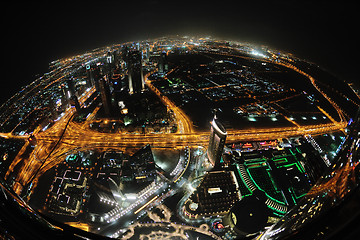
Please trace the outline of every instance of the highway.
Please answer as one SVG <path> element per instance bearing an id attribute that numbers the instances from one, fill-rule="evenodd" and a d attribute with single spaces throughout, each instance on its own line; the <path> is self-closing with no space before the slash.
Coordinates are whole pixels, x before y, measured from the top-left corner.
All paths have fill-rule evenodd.
<path id="1" fill-rule="evenodd" d="M 36 101 L 30 97 L 42 95 L 46 89 L 48 94 L 54 94 L 53 87 L 63 89 L 67 78 L 80 76 L 81 84 L 78 99 L 81 107 L 86 108 L 85 104 L 97 90 L 93 87 L 85 90 L 86 77 L 85 66 L 92 64 L 104 64 L 101 59 L 110 49 L 106 48 L 65 59 L 54 61 L 51 72 L 43 80 L 39 79 L 28 86 L 28 90 L 16 95 L 7 112 L 3 106 L 2 126 L 6 123 L 4 132 L 0 132 L 0 136 L 5 144 L 9 139 L 24 143 L 11 163 L 5 174 L 5 178 L 13 190 L 28 203 L 33 192 L 32 202 L 37 194 L 35 190 L 41 176 L 61 163 L 72 153 L 91 151 L 101 152 L 109 150 L 122 151 L 131 154 L 148 144 L 153 148 L 173 148 L 180 149 L 180 158 L 173 158 L 178 161 L 169 176 L 156 170 L 158 178 L 138 193 L 137 198 L 121 206 L 118 201 L 117 206 L 102 215 L 105 221 L 99 228 L 81 223 L 67 223 L 101 235 L 129 239 L 137 235 L 139 230 L 157 229 L 146 236 L 141 234 L 140 238 L 154 237 L 161 238 L 174 237 L 187 238 L 189 232 L 201 233 L 216 239 L 221 239 L 205 224 L 197 220 L 182 220 L 186 225 L 170 222 L 173 213 L 181 217 L 181 207 L 174 211 L 166 208 L 163 201 L 173 195 L 182 187 L 188 191 L 196 188 L 195 184 L 188 184 L 191 175 L 196 175 L 196 184 L 202 180 L 197 174 L 200 158 L 208 146 L 210 134 L 210 124 L 208 130 L 199 131 L 181 106 L 177 106 L 170 94 L 166 96 L 159 86 L 150 76 L 156 72 L 156 66 L 145 65 L 146 72 L 144 78 L 147 89 L 154 92 L 171 113 L 171 127 L 175 122 L 177 129 L 175 133 L 166 132 L 141 134 L 140 131 L 131 133 L 125 131 L 114 133 L 100 132 L 89 126 L 94 122 L 122 122 L 118 119 L 97 118 L 102 105 L 92 106 L 93 112 L 89 111 L 85 121 L 81 122 L 73 121 L 77 115 L 75 108 L 58 105 L 63 111 L 59 118 L 53 117 L 51 123 L 44 128 L 44 124 L 33 126 L 26 131 L 18 133 L 22 126 L 27 126 L 33 112 L 49 111 L 45 96 Z M 271 57 L 237 55 L 229 45 L 229 52 L 218 49 L 212 50 L 213 46 L 204 44 L 200 49 L 189 43 L 188 50 L 197 54 L 220 55 L 211 60 L 240 58 L 259 63 L 274 65 L 282 71 L 288 71 L 303 76 L 301 84 L 308 81 L 308 85 L 323 102 L 327 102 L 334 108 L 330 111 L 327 104 L 313 111 L 317 114 L 323 114 L 326 124 L 305 125 L 284 113 L 279 113 L 289 122 L 288 127 L 251 128 L 238 130 L 229 128 L 227 132 L 226 144 L 239 142 L 271 140 L 300 136 L 309 137 L 337 131 L 345 131 L 349 117 L 330 96 L 330 91 L 322 86 L 301 64 L 276 54 Z M 294 212 L 284 223 L 297 227 L 303 224 L 307 215 L 314 216 L 327 206 L 323 203 L 333 203 L 347 196 L 356 181 L 356 173 L 359 163 L 354 161 L 360 142 L 357 128 L 349 136 L 342 148 L 343 160 L 333 166 L 328 176 L 322 178 L 322 184 L 317 183 L 304 198 L 311 204 L 305 203 L 299 207 L 299 214 Z M 269 199 L 265 204 L 285 213 L 289 208 Z M 212 81 L 213 86 L 202 88 L 203 91 L 213 89 L 217 90 L 231 86 L 226 82 L 222 85 Z M 244 94 L 239 99 L 247 95 L 256 101 L 257 95 L 249 88 L 245 88 Z M 154 222 L 146 223 L 135 222 L 145 213 Z M 244 169 L 237 168 L 245 182 L 249 177 Z M 170 73 L 182 67 L 177 66 L 171 69 L 160 81 L 171 77 Z M 164 217 L 151 210 L 152 207 L 157 207 Z M 189 196 L 185 195 L 177 206 L 183 206 L 183 200 Z M 295 97 L 294 93 L 284 94 L 288 98 Z M 57 100 L 60 95 L 54 95 L 52 100 Z M 285 228 L 269 233 L 276 234 Z M 250 189 L 255 186 L 251 181 Z M 327 201 L 318 201 L 323 197 Z M 267 94 L 260 99 L 267 99 Z M 188 72 L 189 79 L 193 73 Z M 294 89 L 284 90 L 296 92 Z M 355 105 L 360 105 L 350 99 Z M 193 77 L 192 82 L 198 81 Z M 274 99 L 269 97 L 270 103 Z M 251 75 L 247 79 L 251 81 Z M 226 100 L 232 100 L 229 96 Z M 44 98 L 44 104 L 40 103 Z"/>
<path id="2" fill-rule="evenodd" d="M 186 115 L 182 109 L 177 106 L 168 98 L 152 85 L 151 80 L 148 79 L 151 73 L 145 74 L 145 82 L 148 88 L 155 93 L 168 108 L 174 112 L 178 128 L 176 133 L 137 134 L 121 133 L 102 133 L 90 129 L 86 120 L 83 124 L 70 121 L 75 112 L 75 108 L 68 108 L 60 119 L 56 121 L 53 125 L 44 131 L 42 131 L 38 128 L 33 134 L 36 140 L 35 146 L 33 146 L 27 141 L 10 166 L 5 177 L 10 177 L 16 166 L 22 162 L 19 172 L 16 176 L 14 187 L 15 193 L 22 194 L 24 187 L 29 186 L 32 182 L 32 190 L 36 185 L 39 177 L 45 172 L 65 160 L 62 156 L 73 150 L 82 148 L 106 150 L 111 149 L 125 150 L 129 148 L 139 148 L 147 144 L 157 147 L 182 147 L 186 146 L 193 147 L 200 146 L 207 147 L 209 138 L 209 132 L 196 131 L 190 118 Z M 317 91 L 319 91 L 331 104 L 336 110 L 341 120 L 338 122 L 332 119 L 332 123 L 306 126 L 301 126 L 295 123 L 293 127 L 236 130 L 228 129 L 227 143 L 242 141 L 277 139 L 303 135 L 314 135 L 326 133 L 344 129 L 347 124 L 343 111 L 324 93 L 317 87 L 316 80 L 308 74 L 287 62 L 274 61 L 265 59 L 261 59 L 261 61 L 266 61 L 283 66 L 308 78 Z M 0 133 L 0 137 L 7 139 L 26 139 L 28 136 L 18 136 L 11 133 Z M 81 107 L 95 90 L 95 86 L 82 95 L 79 100 Z M 34 147 L 28 157 L 25 153 L 32 147 Z M 326 116 L 331 116 L 324 111 L 321 109 Z M 53 81 L 60 81 L 62 76 Z M 232 55 L 236 57 L 241 56 Z"/>

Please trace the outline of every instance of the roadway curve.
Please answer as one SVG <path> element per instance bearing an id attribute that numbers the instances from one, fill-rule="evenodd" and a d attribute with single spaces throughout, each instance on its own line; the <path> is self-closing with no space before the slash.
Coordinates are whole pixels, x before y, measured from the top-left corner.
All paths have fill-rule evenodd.
<path id="1" fill-rule="evenodd" d="M 174 112 L 178 126 L 178 132 L 174 134 L 167 133 L 161 134 L 148 134 L 102 133 L 91 130 L 87 127 L 69 120 L 72 116 L 74 112 L 73 108 L 67 110 L 63 117 L 47 130 L 35 133 L 36 145 L 29 157 L 23 159 L 23 154 L 29 146 L 29 141 L 21 149 L 6 173 L 6 177 L 10 176 L 18 163 L 22 161 L 22 167 L 16 177 L 16 183 L 13 188 L 19 195 L 22 191 L 32 180 L 35 187 L 40 175 L 63 160 L 60 156 L 74 149 L 81 147 L 103 149 L 114 149 L 139 148 L 146 144 L 150 144 L 154 146 L 179 147 L 182 146 L 202 146 L 207 147 L 209 134 L 208 132 L 203 132 L 195 131 L 192 121 L 184 112 L 152 85 L 148 77 L 150 73 L 145 76 L 146 83 L 150 90 L 156 93 L 166 106 Z M 338 113 L 341 120 L 338 122 L 334 121 L 330 124 L 326 124 L 307 126 L 298 126 L 283 128 L 254 129 L 240 130 L 228 130 L 227 142 L 259 140 L 286 138 L 294 136 L 320 134 L 340 130 L 345 128 L 347 124 L 342 110 L 324 93 L 319 89 L 314 78 L 308 74 L 287 62 L 283 62 L 261 59 L 261 61 L 265 61 L 280 65 L 295 71 L 308 78 L 317 91 L 318 91 L 328 100 Z M 10 139 L 27 138 L 22 136 L 16 136 L 9 133 L 0 133 L 0 137 Z M 95 89 L 94 87 L 78 101 L 83 104 Z M 236 57 L 240 56 L 231 55 Z"/>

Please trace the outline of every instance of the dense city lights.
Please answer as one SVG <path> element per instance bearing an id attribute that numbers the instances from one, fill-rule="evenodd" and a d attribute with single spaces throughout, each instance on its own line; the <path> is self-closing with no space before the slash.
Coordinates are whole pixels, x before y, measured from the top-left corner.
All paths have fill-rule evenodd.
<path id="1" fill-rule="evenodd" d="M 359 141 L 352 124 L 358 120 L 353 112 L 360 107 L 360 98 L 348 84 L 333 79 L 316 65 L 283 52 L 245 43 L 207 38 L 183 37 L 176 36 L 105 46 L 85 53 L 51 62 L 49 71 L 24 88 L 0 107 L 0 176 L 13 194 L 47 218 L 102 236 L 124 239 L 149 239 L 155 236 L 167 239 L 234 239 L 260 235 L 263 240 L 284 232 L 283 218 L 293 222 L 295 228 L 303 225 L 297 217 L 312 203 L 308 213 L 316 216 L 323 203 L 314 199 L 325 193 L 333 199 L 343 199 L 357 181 Z M 343 148 L 355 156 L 343 155 Z M 322 175 L 328 171 L 330 180 Z"/>

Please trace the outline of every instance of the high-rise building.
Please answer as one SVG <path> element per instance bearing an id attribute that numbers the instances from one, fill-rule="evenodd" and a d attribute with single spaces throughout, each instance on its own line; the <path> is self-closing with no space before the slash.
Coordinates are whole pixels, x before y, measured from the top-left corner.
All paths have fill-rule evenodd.
<path id="1" fill-rule="evenodd" d="M 115 66 L 114 60 L 114 56 L 115 52 L 112 52 L 108 51 L 106 55 L 106 59 L 105 63 L 103 67 L 104 74 L 108 74 L 111 75 L 113 70 Z"/>
<path id="2" fill-rule="evenodd" d="M 112 112 L 111 103 L 111 97 L 110 88 L 109 88 L 107 76 L 105 75 L 103 79 L 102 77 L 99 81 L 99 85 L 102 102 L 105 115 L 108 116 L 110 116 Z"/>
<path id="3" fill-rule="evenodd" d="M 93 78 L 93 72 L 92 74 L 90 65 L 86 65 L 87 78 L 86 79 L 86 87 L 88 88 L 92 86 Z"/>
<path id="4" fill-rule="evenodd" d="M 210 122 L 211 126 L 209 143 L 208 147 L 207 154 L 209 160 L 213 166 L 218 166 L 220 163 L 221 158 L 226 139 L 227 133 L 223 125 L 222 125 L 215 116 L 214 119 Z"/>
<path id="5" fill-rule="evenodd" d="M 87 78 L 86 79 L 86 85 L 87 87 L 91 87 L 95 85 L 95 81 L 97 77 L 96 70 L 92 67 L 91 66 L 89 63 L 88 65 L 86 65 Z"/>
<path id="6" fill-rule="evenodd" d="M 66 83 L 67 81 L 67 85 L 68 89 L 70 95 L 69 98 L 75 95 L 75 88 L 74 79 L 72 77 L 69 79 L 67 79 Z"/>
<path id="7" fill-rule="evenodd" d="M 76 95 L 74 95 L 70 97 L 70 103 L 73 108 L 74 106 L 77 112 L 78 110 L 78 113 L 81 109 L 81 108 L 80 104 Z"/>
<path id="8" fill-rule="evenodd" d="M 107 51 L 106 59 L 107 57 L 106 61 L 108 64 L 112 64 L 113 62 L 113 54 L 109 51 L 108 53 Z"/>
<path id="9" fill-rule="evenodd" d="M 59 87 L 61 87 L 61 102 L 63 110 L 65 110 L 67 108 L 68 104 L 69 104 L 70 98 L 68 91 L 65 85 L 66 84 L 63 84 Z"/>
<path id="10" fill-rule="evenodd" d="M 89 64 L 87 65 L 86 66 L 87 77 L 86 82 L 86 86 L 89 87 L 95 86 L 96 90 L 99 92 L 100 92 L 99 85 L 99 79 L 101 78 L 101 74 L 100 67 L 96 65 L 91 65 Z"/>
<path id="11" fill-rule="evenodd" d="M 115 73 L 114 73 L 111 78 L 112 88 L 113 86 L 113 91 L 120 91 L 122 87 L 122 78 L 121 74 Z"/>
<path id="12" fill-rule="evenodd" d="M 166 52 L 162 52 L 160 56 L 158 67 L 158 72 L 163 75 L 164 74 L 168 71 L 168 65 L 167 56 Z"/>
<path id="13" fill-rule="evenodd" d="M 142 55 L 140 51 L 134 50 L 136 51 L 130 51 L 127 58 L 128 62 L 128 73 L 129 87 L 129 91 L 131 94 L 134 93 L 138 93 L 144 90 L 144 79 L 142 67 Z"/>
<path id="14" fill-rule="evenodd" d="M 113 52 L 113 62 L 116 69 L 118 67 L 120 63 L 119 52 L 120 51 L 116 50 L 114 51 Z"/>
<path id="15" fill-rule="evenodd" d="M 146 44 L 145 46 L 145 50 L 143 55 L 143 59 L 148 62 L 150 58 L 150 48 L 149 44 Z"/>
<path id="16" fill-rule="evenodd" d="M 151 148 L 149 144 L 148 144 L 142 148 L 135 153 L 134 154 L 131 158 L 132 165 L 137 167 L 136 168 L 134 172 L 135 178 L 138 183 L 146 181 L 151 181 L 156 180 L 156 170 L 154 157 Z"/>

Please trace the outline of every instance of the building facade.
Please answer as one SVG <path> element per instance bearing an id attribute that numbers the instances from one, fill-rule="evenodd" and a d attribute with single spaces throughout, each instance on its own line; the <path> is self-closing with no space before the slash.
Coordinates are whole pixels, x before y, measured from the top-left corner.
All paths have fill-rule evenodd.
<path id="1" fill-rule="evenodd" d="M 218 166 L 220 163 L 221 158 L 226 138 L 227 134 L 227 133 L 223 125 L 214 117 L 214 119 L 210 122 L 211 126 L 209 143 L 208 147 L 207 154 L 209 160 L 213 166 Z"/>
<path id="2" fill-rule="evenodd" d="M 138 93 L 144 90 L 145 85 L 144 84 L 144 79 L 142 67 L 142 56 L 141 52 L 136 50 L 137 51 L 130 51 L 128 54 L 128 70 L 129 90 L 130 94 L 137 93 Z"/>

